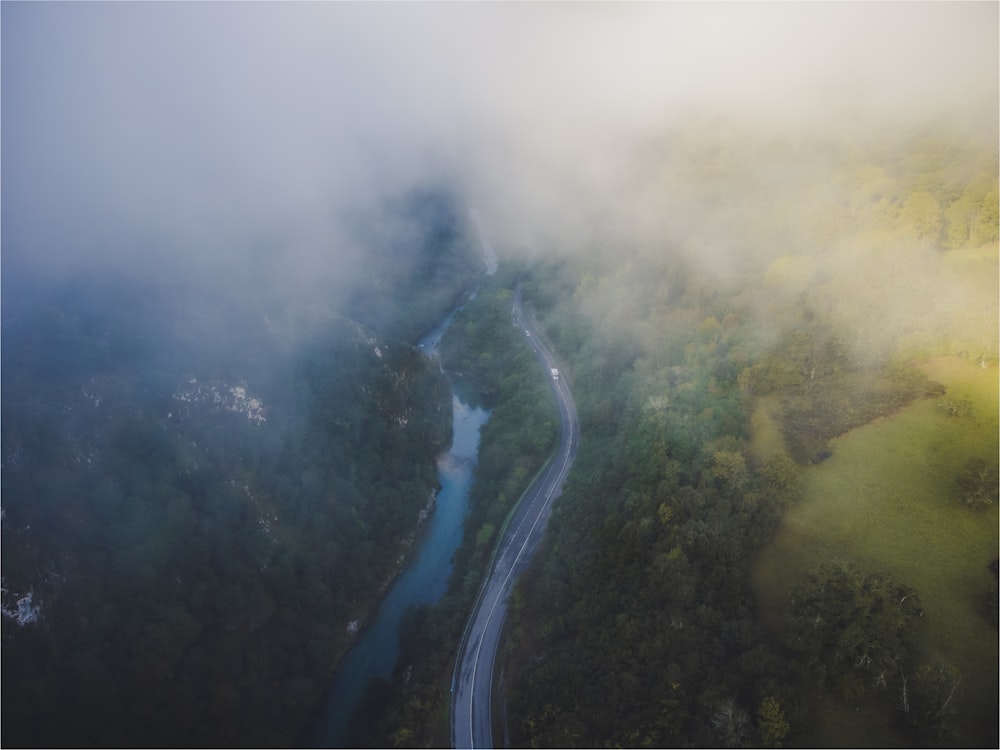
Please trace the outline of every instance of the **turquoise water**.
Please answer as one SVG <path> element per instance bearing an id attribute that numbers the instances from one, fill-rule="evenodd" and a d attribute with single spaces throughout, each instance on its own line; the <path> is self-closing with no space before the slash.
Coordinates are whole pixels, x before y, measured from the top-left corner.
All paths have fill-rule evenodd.
<path id="1" fill-rule="evenodd" d="M 436 506 L 405 569 L 397 578 L 380 604 L 374 617 L 345 656 L 338 668 L 326 699 L 323 713 L 310 732 L 310 745 L 324 747 L 345 747 L 350 716 L 359 704 L 370 681 L 377 677 L 389 680 L 399 655 L 399 624 L 404 613 L 410 605 L 433 603 L 445 592 L 452 568 L 451 559 L 461 540 L 473 470 L 477 458 L 480 428 L 489 417 L 489 412 L 469 405 L 459 395 L 460 390 L 453 382 L 453 440 L 449 450 L 438 458 L 438 472 L 441 488 L 436 499 Z M 450 315 L 435 331 L 421 341 L 419 347 L 434 358 L 441 335 L 451 321 Z"/>

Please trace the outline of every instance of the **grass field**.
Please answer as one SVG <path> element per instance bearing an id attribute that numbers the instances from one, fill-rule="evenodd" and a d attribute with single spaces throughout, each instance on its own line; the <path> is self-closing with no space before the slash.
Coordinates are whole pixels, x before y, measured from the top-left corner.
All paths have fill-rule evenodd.
<path id="1" fill-rule="evenodd" d="M 821 464 L 802 469 L 806 498 L 786 513 L 775 539 L 759 557 L 753 573 L 762 622 L 777 635 L 783 631 L 789 590 L 806 570 L 826 560 L 848 560 L 868 569 L 888 572 L 920 593 L 925 612 L 922 645 L 924 659 L 943 658 L 960 668 L 963 678 L 959 705 L 963 745 L 997 747 L 998 635 L 981 609 L 983 599 L 996 593 L 987 564 L 998 555 L 998 507 L 972 509 L 960 504 L 954 476 L 970 457 L 982 457 L 996 465 L 998 454 L 998 376 L 996 367 L 981 368 L 968 358 L 941 357 L 921 366 L 928 376 L 949 388 L 943 399 L 966 403 L 961 416 L 949 416 L 940 406 L 942 399 L 923 399 L 895 414 L 847 433 L 831 442 L 833 456 Z M 890 707 L 877 701 L 861 707 L 827 705 L 807 742 L 822 746 L 905 745 L 904 737 L 895 735 L 887 716 Z M 764 403 L 754 415 L 754 428 L 761 441 L 757 448 L 774 447 L 776 436 Z"/>

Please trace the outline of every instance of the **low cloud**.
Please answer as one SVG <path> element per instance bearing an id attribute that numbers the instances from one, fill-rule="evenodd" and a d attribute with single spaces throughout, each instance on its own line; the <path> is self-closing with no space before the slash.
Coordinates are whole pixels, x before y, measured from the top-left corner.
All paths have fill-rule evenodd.
<path id="1" fill-rule="evenodd" d="M 651 196 L 643 167 L 657 161 L 656 141 L 694 117 L 721 116 L 773 134 L 838 132 L 936 117 L 979 131 L 997 127 L 997 5 L 992 3 L 762 3 L 509 4 L 283 3 L 5 3 L 2 8 L 3 184 L 4 270 L 28 268 L 66 276 L 86 267 L 149 268 L 195 274 L 242 266 L 259 270 L 232 276 L 234 283 L 349 286 L 365 263 L 365 239 L 343 229 L 351 216 L 374 216 L 388 198 L 421 184 L 447 184 L 477 208 L 497 248 L 529 247 L 535 252 L 568 252 L 604 231 L 609 245 L 647 236 Z"/>

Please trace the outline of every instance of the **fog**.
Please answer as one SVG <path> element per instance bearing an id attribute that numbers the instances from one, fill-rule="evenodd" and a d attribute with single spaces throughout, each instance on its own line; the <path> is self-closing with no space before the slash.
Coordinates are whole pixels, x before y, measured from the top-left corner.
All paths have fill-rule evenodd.
<path id="1" fill-rule="evenodd" d="M 665 170 L 656 145 L 695 118 L 720 117 L 774 137 L 860 136 L 934 117 L 989 137 L 997 125 L 998 7 L 995 3 L 746 3 L 526 4 L 402 3 L 4 3 L 2 9 L 2 211 L 4 284 L 17 284 L 21 272 L 72 279 L 84 269 L 110 269 L 162 279 L 217 275 L 237 295 L 267 285 L 278 297 L 344 291 L 365 267 L 367 239 L 344 227 L 363 216 L 381 242 L 393 228 L 380 212 L 386 201 L 420 185 L 444 185 L 478 211 L 497 252 L 562 253 L 599 243 L 608 253 L 679 225 L 701 225 L 718 207 L 703 205 L 676 182 L 649 179 Z M 714 267 L 723 269 L 738 251 L 721 242 L 707 249 Z M 671 223 L 670 206 L 684 206 Z"/>
<path id="2" fill-rule="evenodd" d="M 996 203 L 1000 4 L 993 2 L 557 2 L 1 2 L 0 7 L 0 294 L 2 305 L 4 540 L 4 638 L 12 610 L 53 618 L 7 653 L 25 688 L 4 693 L 20 745 L 135 745 L 132 736 L 180 738 L 160 745 L 194 745 L 205 735 L 287 745 L 338 650 L 352 639 L 369 597 L 380 590 L 434 483 L 431 458 L 447 438 L 447 400 L 430 363 L 406 346 L 451 308 L 478 269 L 461 253 L 481 235 L 502 261 L 560 261 L 536 274 L 527 295 L 581 389 L 580 402 L 598 437 L 653 423 L 630 415 L 632 404 L 679 417 L 648 452 L 664 481 L 652 498 L 677 483 L 672 465 L 699 451 L 676 498 L 720 498 L 710 478 L 694 480 L 715 445 L 735 445 L 744 425 L 733 384 L 747 385 L 801 341 L 839 370 L 842 349 L 875 374 L 899 352 L 964 353 L 985 366 L 997 361 L 996 212 L 989 237 L 977 228 Z M 494 413 L 488 468 L 516 481 L 528 464 L 500 444 L 540 447 L 546 418 L 528 394 Z M 502 369 L 519 359 L 483 342 L 494 328 L 491 294 L 485 312 L 455 337 L 473 388 L 505 395 L 519 370 L 476 377 L 487 361 Z M 698 525 L 754 508 L 727 499 L 689 518 Z M 919 232 L 925 200 L 936 201 L 937 238 Z M 635 443 L 613 438 L 600 462 L 617 462 Z M 416 643 L 439 625 L 422 615 L 409 622 Z M 831 384 L 831 402 L 861 377 Z M 471 217 L 468 235 L 452 226 L 455 215 Z M 732 619 L 742 651 L 750 630 Z M 429 253 L 429 236 L 456 252 Z"/>

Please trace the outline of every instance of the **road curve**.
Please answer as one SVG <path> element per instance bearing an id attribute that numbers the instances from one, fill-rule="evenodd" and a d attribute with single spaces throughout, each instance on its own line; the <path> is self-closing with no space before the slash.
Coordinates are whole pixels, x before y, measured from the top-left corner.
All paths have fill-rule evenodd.
<path id="1" fill-rule="evenodd" d="M 517 578 L 530 560 L 542 539 L 554 499 L 559 495 L 576 454 L 579 442 L 579 426 L 572 395 L 564 377 L 550 375 L 558 367 L 554 356 L 541 340 L 533 321 L 521 311 L 521 290 L 518 286 L 513 302 L 513 322 L 529 338 L 551 384 L 559 408 L 561 426 L 559 444 L 553 458 L 524 494 L 508 523 L 494 555 L 493 565 L 482 586 L 460 646 L 452 682 L 451 717 L 451 741 L 454 748 L 492 748 L 491 694 L 495 658 L 503 625 L 507 612 L 507 599 Z"/>

